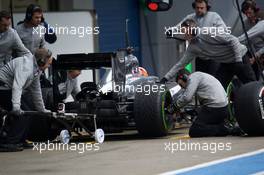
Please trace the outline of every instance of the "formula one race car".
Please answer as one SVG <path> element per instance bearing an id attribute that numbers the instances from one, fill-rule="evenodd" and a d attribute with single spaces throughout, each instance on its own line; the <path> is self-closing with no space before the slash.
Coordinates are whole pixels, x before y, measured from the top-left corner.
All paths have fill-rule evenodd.
<path id="1" fill-rule="evenodd" d="M 121 132 L 128 129 L 137 129 L 140 134 L 145 137 L 154 137 L 165 136 L 172 129 L 175 122 L 173 115 L 168 113 L 166 109 L 181 89 L 174 85 L 170 86 L 174 88 L 169 88 L 170 84 L 163 85 L 158 82 L 158 77 L 152 76 L 148 76 L 145 70 L 139 67 L 137 58 L 131 54 L 129 50 L 125 49 L 112 53 L 71 54 L 63 55 L 58 55 L 57 61 L 53 65 L 53 88 L 58 85 L 57 76 L 57 72 L 64 70 L 84 69 L 93 71 L 93 81 L 81 83 L 81 92 L 77 95 L 76 108 L 72 109 L 66 109 L 64 113 L 57 114 L 50 117 L 33 117 L 33 125 L 31 126 L 29 139 L 35 141 L 53 139 L 58 135 L 61 130 L 67 130 L 82 135 L 81 131 L 86 131 L 90 136 L 94 136 L 98 140 L 103 137 L 102 130 L 108 133 L 114 133 Z M 236 120 L 241 128 L 249 135 L 264 135 L 263 104 L 263 83 L 259 82 L 254 82 L 244 85 L 242 85 L 233 81 L 232 88 L 230 95 L 230 104 Z M 101 70 L 103 69 L 107 70 L 102 78 L 98 78 L 96 70 Z M 196 110 L 187 108 L 182 112 L 195 116 L 195 114 L 189 114 Z M 55 106 L 59 105 L 58 98 L 54 94 Z M 99 135 L 96 132 L 97 128 L 101 128 Z M 56 107 L 53 111 L 57 111 Z M 95 131 L 94 135 L 91 131 Z"/>
<path id="2" fill-rule="evenodd" d="M 130 48 L 111 53 L 68 54 L 58 55 L 57 60 L 53 64 L 53 88 L 58 85 L 58 81 L 57 72 L 64 70 L 71 70 L 75 69 L 84 70 L 92 70 L 93 77 L 93 81 L 81 83 L 81 92 L 76 96 L 75 109 L 65 109 L 65 113 L 74 113 L 80 117 L 77 123 L 76 118 L 68 119 L 60 117 L 59 126 L 58 121 L 51 117 L 48 121 L 46 117 L 41 121 L 37 118 L 31 128 L 30 140 L 36 140 L 52 139 L 58 134 L 58 130 L 66 129 L 77 132 L 85 129 L 85 131 L 94 131 L 97 127 L 102 129 L 108 133 L 122 132 L 123 130 L 132 128 L 137 129 L 140 134 L 146 137 L 153 137 L 164 136 L 172 129 L 173 123 L 172 117 L 166 113 L 166 107 L 170 104 L 172 99 L 170 93 L 164 84 L 158 83 L 159 78 L 154 76 L 148 76 L 146 70 L 138 66 L 138 60 L 131 52 Z M 97 73 L 102 69 L 106 70 L 103 77 L 98 79 Z M 56 107 L 59 103 L 55 93 L 54 98 L 55 105 Z M 94 116 L 96 116 L 96 122 L 94 122 Z"/>

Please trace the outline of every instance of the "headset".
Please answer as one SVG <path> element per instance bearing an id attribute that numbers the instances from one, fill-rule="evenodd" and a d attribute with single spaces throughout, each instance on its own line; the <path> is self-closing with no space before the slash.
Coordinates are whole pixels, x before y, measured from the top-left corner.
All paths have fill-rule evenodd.
<path id="1" fill-rule="evenodd" d="M 242 10 L 241 10 L 244 14 L 248 8 L 252 8 L 254 11 L 255 12 L 259 11 L 259 8 L 257 8 L 257 5 L 255 0 L 245 0 L 242 4 L 242 6 L 241 4 Z"/>
<path id="2" fill-rule="evenodd" d="M 41 67 L 43 67 L 47 62 L 49 57 L 50 58 L 52 56 L 52 52 L 48 49 L 47 48 L 47 53 L 38 57 L 36 57 L 37 63 L 38 66 Z"/>
<path id="3" fill-rule="evenodd" d="M 206 3 L 207 7 L 207 11 L 210 11 L 211 7 L 211 6 L 208 0 L 202 0 L 203 2 L 204 1 Z M 192 3 L 193 10 L 194 8 L 195 10 L 197 1 L 199 2 L 200 2 L 201 0 L 199 1 L 200 0 L 196 0 Z"/>
<path id="4" fill-rule="evenodd" d="M 27 7 L 25 19 L 27 21 L 31 21 L 33 14 L 33 13 L 37 11 L 42 12 L 42 10 L 40 6 L 33 4 L 31 4 Z"/>
<path id="5" fill-rule="evenodd" d="M 187 19 L 183 22 L 182 22 L 181 26 L 184 27 L 191 27 L 192 30 L 191 33 L 193 36 L 196 36 L 197 32 L 196 28 L 197 26 L 196 22 L 192 19 Z"/>
<path id="6" fill-rule="evenodd" d="M 189 71 L 185 69 L 180 69 L 182 70 L 179 70 L 176 76 L 176 82 L 181 79 L 183 81 L 184 81 L 186 84 L 189 79 L 189 75 L 190 75 Z"/>

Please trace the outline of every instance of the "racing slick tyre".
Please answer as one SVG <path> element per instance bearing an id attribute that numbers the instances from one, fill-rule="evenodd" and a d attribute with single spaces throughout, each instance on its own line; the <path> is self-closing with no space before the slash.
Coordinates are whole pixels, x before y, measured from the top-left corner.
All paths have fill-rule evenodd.
<path id="1" fill-rule="evenodd" d="M 116 102 L 113 100 L 103 100 L 98 103 L 98 109 L 97 114 L 98 118 L 112 118 L 116 116 L 118 116 L 118 114 L 116 106 Z"/>
<path id="2" fill-rule="evenodd" d="M 114 109 L 116 109 L 116 102 L 113 100 L 103 100 L 98 103 L 98 108 Z"/>
<path id="3" fill-rule="evenodd" d="M 138 131 L 142 136 L 151 137 L 158 137 L 167 135 L 167 134 L 172 128 L 173 124 L 173 120 L 171 115 L 167 114 L 165 110 L 167 106 L 171 103 L 172 99 L 170 93 L 167 91 L 165 91 L 165 86 L 163 86 L 163 91 L 162 89 L 162 85 L 156 84 L 151 84 L 152 88 L 154 85 L 159 87 L 159 90 L 154 92 L 153 88 L 149 94 L 145 94 L 144 92 L 138 92 L 135 94 L 134 107 L 134 113 L 136 125 L 136 127 Z"/>
<path id="4" fill-rule="evenodd" d="M 235 116 L 238 123 L 242 130 L 248 134 L 249 135 L 254 135 L 252 136 L 260 135 L 264 135 L 264 113 L 263 106 L 264 90 L 264 86 L 262 82 L 256 82 L 256 81 L 243 85 L 238 91 L 235 100 Z"/>

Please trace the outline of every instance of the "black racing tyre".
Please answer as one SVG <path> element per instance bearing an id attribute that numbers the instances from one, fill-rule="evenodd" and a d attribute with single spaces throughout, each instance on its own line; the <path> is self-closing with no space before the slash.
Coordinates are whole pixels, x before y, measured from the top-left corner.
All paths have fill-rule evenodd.
<path id="1" fill-rule="evenodd" d="M 247 84 L 246 84 L 239 89 L 236 96 L 235 101 L 235 116 L 238 123 L 242 130 L 248 134 L 249 135 L 254 135 L 252 136 L 260 135 L 264 135 L 264 113 L 263 106 L 264 90 L 264 86 L 262 82 L 252 82 Z"/>
<path id="2" fill-rule="evenodd" d="M 143 92 L 139 93 L 138 91 L 135 95 L 134 106 L 134 113 L 136 125 L 136 127 L 139 133 L 140 134 L 144 136 L 151 137 L 158 137 L 167 135 L 168 133 L 172 128 L 173 122 L 172 123 L 172 118 L 170 115 L 166 114 L 165 110 L 166 106 L 170 104 L 172 100 L 170 93 L 167 91 L 165 91 L 165 86 L 163 85 L 153 84 L 152 86 L 157 85 L 155 86 L 159 86 L 160 89 L 162 89 L 157 92 L 151 91 L 148 95 Z"/>
<path id="3" fill-rule="evenodd" d="M 113 100 L 101 100 L 103 101 L 99 101 L 97 105 L 98 108 L 115 109 L 116 109 L 116 102 Z"/>
<path id="4" fill-rule="evenodd" d="M 102 100 L 98 102 L 97 107 L 97 114 L 98 118 L 113 118 L 118 116 L 118 110 L 117 112 L 116 102 L 113 100 Z"/>
<path id="5" fill-rule="evenodd" d="M 98 109 L 97 114 L 98 119 L 103 118 L 109 118 L 109 119 L 113 118 L 118 117 L 118 113 L 117 110 L 113 109 L 106 108 L 102 109 Z"/>

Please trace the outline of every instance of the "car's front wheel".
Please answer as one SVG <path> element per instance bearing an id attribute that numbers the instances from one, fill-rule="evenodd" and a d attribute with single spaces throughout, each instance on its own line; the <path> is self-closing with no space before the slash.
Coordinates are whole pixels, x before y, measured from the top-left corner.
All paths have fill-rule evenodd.
<path id="1" fill-rule="evenodd" d="M 252 82 L 242 86 L 238 91 L 235 100 L 235 116 L 239 125 L 247 134 L 252 135 L 264 135 L 264 108 L 263 104 L 264 94 L 264 86 L 262 82 Z"/>

